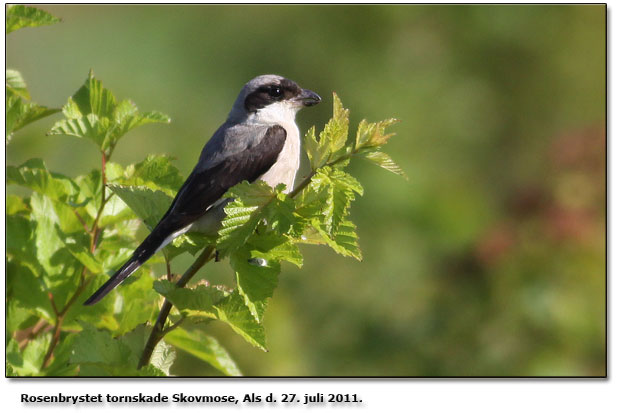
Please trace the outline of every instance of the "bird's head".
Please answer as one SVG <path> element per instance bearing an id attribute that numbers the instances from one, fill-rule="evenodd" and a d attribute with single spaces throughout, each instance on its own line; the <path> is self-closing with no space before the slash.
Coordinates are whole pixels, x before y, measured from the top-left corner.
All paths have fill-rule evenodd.
<path id="1" fill-rule="evenodd" d="M 318 104 L 321 100 L 320 96 L 310 90 L 301 88 L 298 84 L 293 81 L 277 75 L 261 75 L 246 83 L 237 98 L 228 119 L 239 121 L 249 120 L 266 123 L 293 122 L 295 115 L 301 108 Z"/>

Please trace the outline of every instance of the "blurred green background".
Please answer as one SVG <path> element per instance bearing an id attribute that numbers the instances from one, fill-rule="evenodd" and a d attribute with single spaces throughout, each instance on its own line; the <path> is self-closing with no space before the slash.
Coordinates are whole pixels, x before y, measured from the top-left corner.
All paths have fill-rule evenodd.
<path id="1" fill-rule="evenodd" d="M 82 84 L 90 68 L 118 98 L 132 98 L 142 110 L 159 110 L 171 116 L 172 124 L 141 127 L 120 142 L 113 159 L 123 164 L 141 161 L 149 153 L 171 153 L 184 176 L 190 172 L 203 145 L 226 116 L 242 84 L 258 74 L 277 72 L 323 95 L 324 103 L 297 115 L 302 132 L 315 123 L 320 128 L 331 114 L 331 91 L 336 91 L 351 112 L 351 124 L 393 117 L 402 119 L 387 150 L 409 175 L 410 182 L 359 160 L 350 168 L 365 186 L 365 195 L 352 206 L 352 217 L 357 224 L 365 260 L 361 263 L 338 256 L 324 247 L 306 247 L 304 268 L 285 266 L 265 317 L 270 353 L 260 353 L 224 326 L 211 325 L 246 375 L 339 376 L 374 375 L 450 376 L 487 375 L 605 375 L 606 128 L 606 10 L 603 5 L 563 6 L 48 6 L 42 8 L 63 19 L 61 24 L 11 33 L 6 40 L 7 67 L 22 71 L 35 102 L 59 108 Z M 60 114 L 20 130 L 6 149 L 7 164 L 16 165 L 32 157 L 43 157 L 52 170 L 74 176 L 98 166 L 99 156 L 93 144 L 75 138 L 44 135 Z M 205 375 L 217 373 L 189 356 L 182 355 L 172 374 Z M 207 265 L 205 275 L 213 281 L 232 283 L 231 270 L 225 262 Z M 185 256 L 176 271 L 191 260 Z"/>

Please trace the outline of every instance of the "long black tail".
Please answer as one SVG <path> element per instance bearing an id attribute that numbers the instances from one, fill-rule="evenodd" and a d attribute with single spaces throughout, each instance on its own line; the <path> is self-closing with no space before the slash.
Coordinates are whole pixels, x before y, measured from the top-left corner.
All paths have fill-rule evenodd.
<path id="1" fill-rule="evenodd" d="M 93 294 L 84 303 L 84 305 L 91 305 L 96 303 L 106 296 L 112 290 L 133 273 L 151 257 L 167 241 L 166 236 L 170 231 L 163 225 L 158 224 L 155 228 L 135 251 L 130 259 L 106 282 Z"/>

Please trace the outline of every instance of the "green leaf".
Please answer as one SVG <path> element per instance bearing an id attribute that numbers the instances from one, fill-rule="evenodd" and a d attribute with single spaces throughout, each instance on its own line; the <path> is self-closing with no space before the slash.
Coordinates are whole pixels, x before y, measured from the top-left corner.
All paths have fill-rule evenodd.
<path id="1" fill-rule="evenodd" d="M 97 274 L 102 272 L 102 268 L 101 264 L 85 246 L 77 243 L 71 243 L 70 240 L 64 240 L 66 247 L 73 257 L 74 257 L 82 264 L 91 272 Z"/>
<path id="2" fill-rule="evenodd" d="M 40 375 L 40 369 L 48 346 L 51 340 L 51 333 L 46 334 L 42 334 L 29 341 L 24 349 L 20 352 L 16 341 L 11 339 L 7 347 L 6 356 L 7 362 L 11 365 L 16 376 L 36 376 Z"/>
<path id="3" fill-rule="evenodd" d="M 36 253 L 38 262 L 45 270 L 48 276 L 61 274 L 65 277 L 70 268 L 75 265 L 75 260 L 71 259 L 67 259 L 67 255 L 56 255 L 61 249 L 65 249 L 65 244 L 58 234 L 56 228 L 59 222 L 58 218 L 54 210 L 52 201 L 48 198 L 35 193 L 31 196 L 32 218 L 36 225 L 35 237 Z"/>
<path id="4" fill-rule="evenodd" d="M 248 342 L 261 350 L 266 351 L 265 332 L 262 324 L 258 323 L 248 308 L 245 304 L 244 299 L 236 290 L 216 305 L 218 312 L 218 319 L 225 322 L 231 326 L 233 330 L 241 336 Z"/>
<path id="5" fill-rule="evenodd" d="M 353 257 L 360 261 L 362 260 L 362 255 L 358 243 L 358 237 L 356 233 L 356 226 L 351 221 L 345 220 L 341 222 L 336 232 L 330 235 L 320 222 L 314 218 L 312 223 L 312 227 L 304 234 L 299 242 L 308 244 L 321 245 L 328 245 L 336 252 L 344 256 Z"/>
<path id="6" fill-rule="evenodd" d="M 22 213 L 28 213 L 29 207 L 24 200 L 24 199 L 16 195 L 10 194 L 6 196 L 6 215 L 14 215 Z"/>
<path id="7" fill-rule="evenodd" d="M 18 215 L 6 215 L 6 251 L 8 260 L 17 259 L 23 262 L 35 265 L 38 263 L 37 253 L 34 241 L 36 225 L 36 223 L 26 217 Z"/>
<path id="8" fill-rule="evenodd" d="M 60 376 L 75 377 L 79 372 L 79 366 L 70 363 L 70 359 L 73 349 L 75 335 L 69 334 L 61 338 L 57 346 L 54 350 L 52 362 L 47 368 L 42 371 L 45 376 Z"/>
<path id="9" fill-rule="evenodd" d="M 224 291 L 211 286 L 199 285 L 194 288 L 178 288 L 172 283 L 166 280 L 154 281 L 153 287 L 156 291 L 171 301 L 177 309 L 189 316 L 196 316 L 217 319 L 218 317 L 215 305 L 222 301 L 226 295 Z"/>
<path id="10" fill-rule="evenodd" d="M 39 105 L 35 103 L 24 101 L 20 95 L 15 93 L 12 89 L 7 88 L 6 92 L 5 109 L 6 122 L 5 129 L 6 143 L 8 143 L 12 137 L 13 133 L 35 121 L 59 112 L 59 109 L 54 109 Z"/>
<path id="11" fill-rule="evenodd" d="M 289 231 L 291 227 L 295 225 L 298 218 L 294 213 L 295 209 L 295 203 L 293 199 L 283 192 L 281 188 L 276 188 L 276 194 L 268 204 L 265 210 L 265 218 L 268 226 L 280 234 L 285 234 Z"/>
<path id="12" fill-rule="evenodd" d="M 88 324 L 84 323 L 82 331 L 76 335 L 70 360 L 71 363 L 80 364 L 98 364 L 124 366 L 130 363 L 136 365 L 137 361 L 137 357 L 126 344 L 124 344 L 121 340 L 112 338 L 109 332 L 96 330 Z"/>
<path id="13" fill-rule="evenodd" d="M 114 179 L 110 178 L 120 184 L 131 186 L 146 186 L 154 190 L 161 190 L 174 197 L 184 181 L 178 170 L 171 162 L 172 158 L 166 155 L 148 155 L 146 159 L 139 163 L 128 166 L 121 175 Z"/>
<path id="14" fill-rule="evenodd" d="M 244 181 L 229 190 L 222 198 L 234 198 L 234 200 L 228 203 L 224 208 L 226 215 L 222 222 L 217 243 L 217 249 L 220 255 L 224 256 L 243 245 L 248 237 L 252 234 L 260 220 L 259 210 L 272 200 L 275 196 L 272 188 L 262 181 L 257 181 L 252 184 Z"/>
<path id="15" fill-rule="evenodd" d="M 123 100 L 114 108 L 112 116 L 114 125 L 110 138 L 111 142 L 115 142 L 122 136 L 134 128 L 150 123 L 168 123 L 172 120 L 168 116 L 162 113 L 153 111 L 142 114 L 139 113 L 136 105 L 131 100 Z"/>
<path id="16" fill-rule="evenodd" d="M 316 170 L 324 165 L 328 158 L 330 154 L 329 149 L 329 145 L 324 141 L 317 141 L 315 133 L 315 127 L 313 126 L 308 130 L 304 136 L 304 142 L 303 140 L 304 147 L 309 159 L 312 170 Z"/>
<path id="17" fill-rule="evenodd" d="M 254 346 L 266 351 L 265 340 L 265 333 L 262 325 L 258 323 L 246 305 L 242 296 L 236 291 L 229 293 L 215 287 L 200 285 L 194 288 L 178 288 L 169 281 L 155 281 L 154 286 L 155 290 L 171 301 L 181 312 L 187 316 L 204 317 L 210 319 L 217 319 L 226 323 L 237 333 Z"/>
<path id="18" fill-rule="evenodd" d="M 72 97 L 74 104 L 78 107 L 81 114 L 93 114 L 100 118 L 105 118 L 112 119 L 116 105 L 116 99 L 110 90 L 104 88 L 101 81 L 95 78 L 92 70 L 90 70 L 87 79 L 77 92 Z"/>
<path id="19" fill-rule="evenodd" d="M 400 122 L 396 119 L 392 118 L 376 123 L 368 123 L 366 120 L 362 120 L 359 125 L 356 136 L 356 149 L 360 149 L 366 147 L 378 147 L 384 145 L 395 133 L 386 134 L 385 129 L 395 123 Z"/>
<path id="20" fill-rule="evenodd" d="M 63 134 L 90 139 L 98 146 L 100 150 L 110 155 L 121 137 L 133 128 L 149 123 L 158 122 L 169 123 L 169 118 L 160 112 L 148 112 L 140 115 L 135 104 L 128 100 L 117 103 L 116 99 L 110 90 L 104 88 L 101 82 L 95 78 L 91 69 L 85 82 L 79 90 L 71 97 L 63 108 L 64 119 L 56 122 L 48 134 L 52 135 Z"/>
<path id="21" fill-rule="evenodd" d="M 342 103 L 337 94 L 333 92 L 333 116 L 324 127 L 324 128 L 320 134 L 320 143 L 327 143 L 329 146 L 330 160 L 332 160 L 332 155 L 336 155 L 338 151 L 344 147 L 347 139 L 349 120 L 349 110 L 343 108 Z"/>
<path id="22" fill-rule="evenodd" d="M 119 297 L 116 301 L 114 309 L 115 317 L 118 323 L 118 327 L 114 330 L 114 334 L 123 334 L 134 329 L 145 321 L 150 319 L 156 315 L 157 307 L 157 298 L 159 297 L 153 289 L 153 279 L 147 271 L 142 269 L 140 276 L 132 276 L 133 279 L 131 283 L 123 283 L 122 288 L 117 289 Z"/>
<path id="23" fill-rule="evenodd" d="M 18 167 L 10 166 L 6 167 L 6 181 L 7 185 L 19 185 L 30 189 L 57 201 L 66 202 L 68 198 L 77 194 L 79 190 L 78 185 L 69 178 L 60 174 L 49 172 L 42 159 L 35 158 L 27 161 Z"/>
<path id="24" fill-rule="evenodd" d="M 209 364 L 227 376 L 242 376 L 241 372 L 229 354 L 218 342 L 215 338 L 205 334 L 198 330 L 189 331 L 179 328 L 172 331 L 165 336 L 165 341 Z"/>
<path id="25" fill-rule="evenodd" d="M 272 297 L 274 290 L 278 284 L 278 275 L 280 272 L 280 265 L 278 261 L 272 259 L 268 260 L 260 257 L 253 257 L 250 250 L 245 247 L 237 250 L 232 253 L 230 257 L 230 263 L 236 274 L 238 291 L 243 298 L 246 305 L 249 309 L 251 313 L 259 323 L 263 323 L 263 316 L 268 298 Z"/>
<path id="26" fill-rule="evenodd" d="M 269 231 L 257 234 L 253 234 L 247 241 L 246 245 L 250 250 L 251 258 L 256 260 L 260 258 L 267 261 L 287 261 L 299 267 L 303 266 L 303 257 L 298 247 L 290 237 Z"/>
<path id="27" fill-rule="evenodd" d="M 22 305 L 15 299 L 8 299 L 9 295 L 7 293 L 6 310 L 6 328 L 5 333 L 7 337 L 12 337 L 15 332 L 23 328 L 32 327 L 32 322 L 36 322 L 38 317 L 33 317 L 33 310 Z"/>
<path id="28" fill-rule="evenodd" d="M 304 190 L 300 200 L 301 209 L 297 212 L 306 217 L 315 216 L 322 222 L 327 233 L 332 234 L 336 232 L 340 223 L 347 214 L 351 203 L 355 198 L 355 194 L 363 195 L 363 188 L 357 180 L 347 173 L 337 168 L 323 167 L 318 170 L 313 176 L 310 183 Z"/>
<path id="29" fill-rule="evenodd" d="M 150 360 L 150 364 L 167 375 L 168 377 L 170 374 L 170 369 L 175 361 L 176 355 L 175 349 L 171 345 L 167 344 L 164 340 L 161 340 L 155 347 L 151 356 Z"/>
<path id="30" fill-rule="evenodd" d="M 6 14 L 6 34 L 7 34 L 21 28 L 28 27 L 35 27 L 57 23 L 61 21 L 60 19 L 55 17 L 47 12 L 37 8 L 20 5 L 11 5 L 7 7 Z"/>
<path id="31" fill-rule="evenodd" d="M 144 186 L 137 186 L 131 187 L 116 185 L 107 185 L 111 190 L 123 200 L 140 219 L 142 219 L 148 228 L 152 230 L 163 216 L 171 204 L 173 200 L 170 196 L 163 192 L 158 190 L 153 190 Z"/>
<path id="32" fill-rule="evenodd" d="M 389 155 L 383 152 L 379 151 L 371 151 L 369 152 L 358 153 L 360 156 L 385 169 L 396 174 L 401 176 L 407 180 L 408 178 L 404 171 L 393 161 Z"/>
<path id="33" fill-rule="evenodd" d="M 50 135 L 57 135 L 61 134 L 84 138 L 88 138 L 95 142 L 101 149 L 105 149 L 103 144 L 107 135 L 106 133 L 110 123 L 104 118 L 101 120 L 96 114 L 89 114 L 80 118 L 64 119 L 56 122 L 48 133 Z"/>
<path id="34" fill-rule="evenodd" d="M 24 79 L 19 71 L 11 69 L 6 69 L 6 88 L 16 95 L 26 100 L 30 100 L 31 99 Z"/>

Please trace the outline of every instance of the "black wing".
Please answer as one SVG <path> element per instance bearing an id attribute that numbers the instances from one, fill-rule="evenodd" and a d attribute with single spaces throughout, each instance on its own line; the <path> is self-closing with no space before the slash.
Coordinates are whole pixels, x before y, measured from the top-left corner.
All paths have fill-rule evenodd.
<path id="1" fill-rule="evenodd" d="M 94 304 L 104 297 L 111 290 L 134 272 L 155 253 L 169 236 L 184 228 L 204 215 L 211 206 L 231 187 L 245 180 L 252 182 L 269 170 L 277 160 L 286 140 L 286 130 L 277 124 L 267 129 L 264 137 L 255 145 L 224 159 L 217 164 L 209 168 L 201 170 L 195 168 L 180 189 L 167 212 L 148 236 L 134 252 L 131 258 L 101 287 L 83 304 L 87 305 Z"/>

